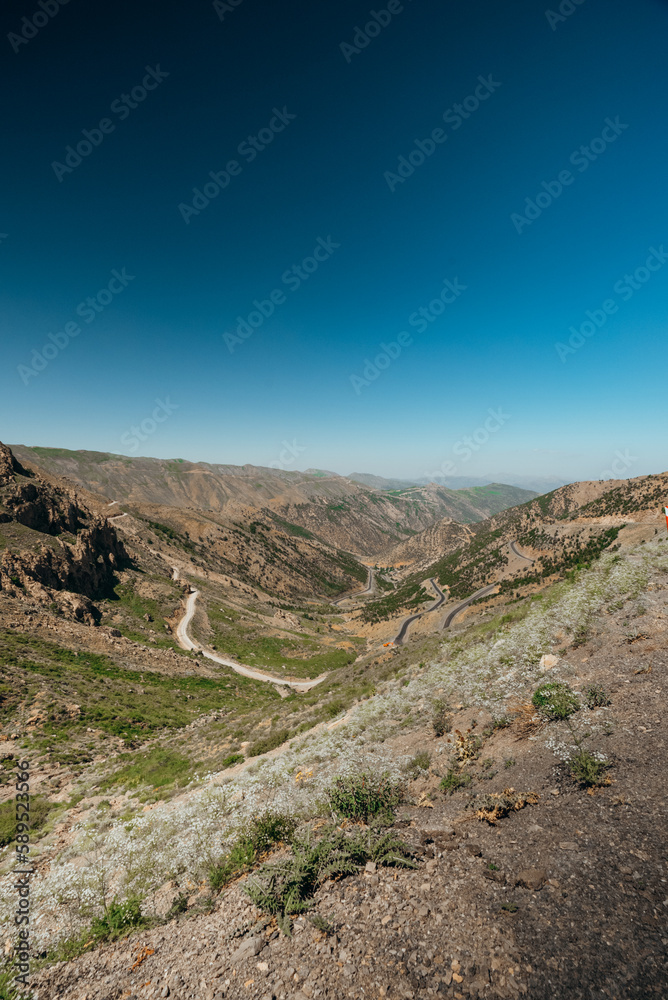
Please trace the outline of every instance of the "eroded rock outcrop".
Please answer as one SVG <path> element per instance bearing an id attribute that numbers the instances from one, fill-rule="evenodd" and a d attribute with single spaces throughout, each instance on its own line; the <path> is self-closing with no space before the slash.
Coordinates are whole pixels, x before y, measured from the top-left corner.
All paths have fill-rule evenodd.
<path id="1" fill-rule="evenodd" d="M 129 564 L 128 555 L 114 528 L 107 519 L 96 515 L 82 504 L 75 493 L 46 481 L 39 474 L 27 470 L 17 462 L 9 448 L 0 443 L 0 496 L 2 524 L 14 522 L 32 530 L 34 535 L 9 539 L 11 543 L 0 558 L 0 590 L 21 590 L 39 600 L 53 599 L 53 592 L 66 592 L 80 596 L 69 601 L 64 593 L 57 603 L 79 620 L 91 621 L 99 617 L 90 600 L 108 595 L 113 588 L 116 571 Z"/>

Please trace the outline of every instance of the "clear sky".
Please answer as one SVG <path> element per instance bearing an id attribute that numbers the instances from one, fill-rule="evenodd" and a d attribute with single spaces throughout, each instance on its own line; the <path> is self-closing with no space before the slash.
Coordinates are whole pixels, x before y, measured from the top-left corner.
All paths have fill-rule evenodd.
<path id="1" fill-rule="evenodd" d="M 574 479 L 664 471 L 668 466 L 664 415 L 667 380 L 668 207 L 666 197 L 668 65 L 665 56 L 668 4 L 657 0 L 566 0 L 545 10 L 549 0 L 403 0 L 324 0 L 131 3 L 93 4 L 5 0 L 0 18 L 3 145 L 0 226 L 1 321 L 0 438 L 9 442 L 236 463 L 325 468 L 409 477 L 428 474 L 481 475 L 491 470 Z"/>

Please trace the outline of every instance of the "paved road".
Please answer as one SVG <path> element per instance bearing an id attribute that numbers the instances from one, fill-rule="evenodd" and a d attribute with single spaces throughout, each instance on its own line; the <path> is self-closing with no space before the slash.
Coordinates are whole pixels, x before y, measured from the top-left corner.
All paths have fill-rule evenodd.
<path id="1" fill-rule="evenodd" d="M 368 570 L 368 576 L 367 587 L 363 590 L 359 592 L 356 592 L 335 600 L 331 602 L 333 606 L 335 606 L 345 601 L 356 599 L 367 594 L 372 592 L 374 585 L 374 580 L 373 571 L 370 567 Z"/>
<path id="2" fill-rule="evenodd" d="M 192 589 L 187 598 L 185 612 L 176 629 L 176 637 L 179 644 L 183 649 L 199 652 L 208 659 L 225 666 L 229 667 L 237 673 L 246 677 L 275 685 L 291 687 L 296 691 L 306 692 L 319 684 L 329 675 L 325 673 L 315 678 L 302 681 L 292 680 L 240 664 L 233 660 L 208 651 L 199 644 L 191 639 L 188 633 L 188 628 L 194 616 L 199 592 Z M 178 568 L 174 567 L 173 579 L 179 579 Z"/>
<path id="3" fill-rule="evenodd" d="M 443 628 L 448 628 L 453 620 L 457 615 L 474 601 L 479 598 L 487 595 L 496 589 L 497 584 L 493 584 L 480 589 L 466 599 L 462 601 L 449 611 L 444 619 Z"/>
<path id="4" fill-rule="evenodd" d="M 430 582 L 437 595 L 437 600 L 431 607 L 422 612 L 419 612 L 410 616 L 404 620 L 399 631 L 393 640 L 394 645 L 397 646 L 402 644 L 407 630 L 411 623 L 426 614 L 434 611 L 441 607 L 445 600 L 445 596 L 439 587 L 436 583 L 434 578 L 430 578 Z"/>
<path id="5" fill-rule="evenodd" d="M 531 563 L 535 563 L 534 559 L 525 555 L 518 549 L 516 541 L 510 541 L 510 548 L 514 554 L 521 558 L 526 560 Z"/>

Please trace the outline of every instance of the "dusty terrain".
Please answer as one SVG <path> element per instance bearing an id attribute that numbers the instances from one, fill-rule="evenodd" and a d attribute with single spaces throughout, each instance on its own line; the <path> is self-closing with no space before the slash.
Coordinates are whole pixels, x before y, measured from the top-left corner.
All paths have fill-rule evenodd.
<path id="1" fill-rule="evenodd" d="M 665 847 L 666 741 L 665 687 L 668 658 L 668 581 L 665 569 L 635 601 L 597 617 L 586 644 L 562 647 L 558 665 L 542 674 L 567 679 L 575 691 L 603 685 L 611 704 L 584 713 L 588 727 L 600 729 L 591 741 L 610 761 L 605 783 L 588 791 L 576 783 L 549 745 L 565 735 L 563 724 L 517 721 L 493 729 L 491 713 L 474 703 L 453 712 L 448 734 L 437 738 L 429 725 L 386 739 L 384 752 L 400 761 L 426 750 L 431 758 L 428 771 L 406 781 L 406 804 L 397 811 L 396 829 L 415 853 L 418 868 L 409 871 L 371 866 L 357 876 L 325 884 L 315 897 L 315 910 L 332 925 L 326 934 L 303 917 L 296 920 L 292 939 L 286 936 L 243 895 L 244 878 L 213 899 L 210 912 L 194 916 L 208 890 L 194 887 L 187 911 L 173 921 L 37 975 L 38 997 L 102 1000 L 130 997 L 216 998 L 425 997 L 642 998 L 665 996 L 667 875 Z M 472 728 L 484 736 L 477 758 L 467 767 L 473 784 L 450 795 L 438 790 L 454 733 Z M 536 794 L 536 802 L 492 823 L 475 818 L 475 797 L 509 787 Z M 643 627 L 638 638 L 629 634 L 638 622 Z"/>
<path id="2" fill-rule="evenodd" d="M 217 470 L 219 482 L 243 484 L 215 510 L 200 509 L 213 495 L 190 491 L 176 507 L 153 501 L 112 502 L 102 478 L 66 479 L 2 448 L 0 452 L 0 916 L 10 924 L 13 784 L 17 761 L 28 756 L 36 811 L 31 838 L 35 854 L 33 964 L 34 999 L 121 1000 L 131 997 L 228 998 L 417 997 L 641 998 L 666 995 L 665 954 L 665 683 L 668 625 L 668 546 L 659 506 L 668 491 L 668 474 L 620 482 L 573 484 L 468 525 L 439 517 L 435 494 L 409 516 L 432 519 L 422 530 L 388 549 L 384 515 L 349 480 L 281 473 L 257 506 L 247 502 L 259 470 Z M 333 826 L 346 837 L 378 835 L 327 806 L 338 774 L 390 781 L 402 793 L 387 831 L 402 841 L 414 867 L 363 863 L 325 880 L 290 917 L 294 931 L 244 894 L 266 861 L 294 858 L 290 837 L 317 845 Z M 182 647 L 176 634 L 191 587 L 199 592 L 188 634 L 197 645 L 283 678 L 325 678 L 314 690 L 296 692 L 248 678 Z M 219 885 L 212 874 L 254 821 L 275 811 L 297 826 Z M 570 685 L 579 708 L 567 721 L 549 721 L 530 700 L 546 680 Z M 512 788 L 523 806 L 493 823 L 476 816 L 485 795 Z M 433 577 L 447 594 L 443 606 L 413 622 L 401 647 L 387 645 L 406 617 L 434 603 Z M 592 752 L 593 781 L 576 780 L 570 770 L 576 748 Z M 444 630 L 449 609 L 484 585 L 495 591 L 468 607 Z M 134 915 L 114 931 L 104 921 L 126 905 Z M 0 992 L 16 946 L 8 934 Z M 150 466 L 138 491 L 153 490 L 157 472 Z M 362 549 L 380 538 L 383 544 L 364 561 Z M 588 704 L 590 688 L 599 690 L 601 704 Z M 394 510 L 408 499 L 385 497 Z"/>

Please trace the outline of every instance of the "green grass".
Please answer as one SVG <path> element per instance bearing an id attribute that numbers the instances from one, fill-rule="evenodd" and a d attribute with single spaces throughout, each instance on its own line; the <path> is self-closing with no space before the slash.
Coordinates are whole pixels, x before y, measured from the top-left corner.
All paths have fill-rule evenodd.
<path id="1" fill-rule="evenodd" d="M 298 537 L 302 537 L 308 539 L 312 539 L 315 537 L 312 532 L 300 526 L 285 520 L 274 514 L 272 519 L 280 528 L 289 534 Z"/>
<path id="2" fill-rule="evenodd" d="M 279 844 L 291 841 L 297 824 L 292 818 L 284 814 L 269 810 L 251 820 L 240 834 L 226 855 L 209 869 L 209 881 L 211 888 L 217 891 L 248 870 L 273 848 Z"/>
<path id="3" fill-rule="evenodd" d="M 291 927 L 290 915 L 309 911 L 313 905 L 313 896 L 324 882 L 355 874 L 370 860 L 379 865 L 412 868 L 417 867 L 411 851 L 392 831 L 383 832 L 370 829 L 349 833 L 338 830 L 328 831 L 319 841 L 312 843 L 310 839 L 294 840 L 290 857 L 282 861 L 264 864 L 248 881 L 244 891 L 261 911 L 276 918 L 279 926 L 285 933 L 290 934 Z"/>
<path id="4" fill-rule="evenodd" d="M 114 941 L 126 936 L 135 930 L 152 925 L 157 921 L 144 917 L 141 913 L 141 901 L 134 896 L 120 904 L 115 900 L 106 907 L 102 917 L 95 918 L 90 925 L 77 935 L 60 942 L 54 951 L 50 952 L 46 958 L 50 961 L 69 961 L 80 955 L 92 945 L 98 945 L 107 941 Z"/>
<path id="5" fill-rule="evenodd" d="M 577 696 L 568 685 L 564 683 L 548 682 L 537 688 L 532 698 L 532 704 L 544 715 L 551 720 L 564 720 L 580 709 L 580 702 Z"/>
<path id="6" fill-rule="evenodd" d="M 235 766 L 235 765 L 244 761 L 245 759 L 244 755 L 239 753 L 232 753 L 223 759 L 220 766 L 224 769 Z"/>
<path id="7" fill-rule="evenodd" d="M 356 657 L 356 651 L 329 647 L 315 637 L 294 631 L 281 636 L 268 636 L 263 634 L 264 624 L 243 623 L 238 620 L 241 615 L 233 609 L 225 607 L 221 610 L 210 598 L 207 603 L 207 614 L 215 637 L 211 642 L 216 649 L 244 664 L 270 670 L 283 676 L 312 677 L 339 669 L 351 663 Z"/>
<path id="8" fill-rule="evenodd" d="M 34 446 L 29 449 L 39 457 L 48 458 L 74 458 L 77 462 L 86 461 L 100 464 L 110 460 L 113 456 L 108 453 L 103 453 L 92 451 L 74 451 L 61 448 L 54 448 Z"/>
<path id="9" fill-rule="evenodd" d="M 395 810 L 403 800 L 403 790 L 400 785 L 383 776 L 379 776 L 366 772 L 354 775 L 337 777 L 327 793 L 328 802 L 332 812 L 339 817 L 367 823 L 373 820 L 389 823 L 393 822 Z"/>
<path id="10" fill-rule="evenodd" d="M 470 785 L 472 780 L 471 775 L 466 772 L 461 772 L 454 769 L 450 768 L 439 784 L 439 788 L 445 793 L 450 795 L 457 791 Z"/>
<path id="11" fill-rule="evenodd" d="M 16 835 L 16 816 L 17 804 L 14 798 L 0 804 L 0 848 L 12 843 Z M 37 832 L 44 827 L 51 812 L 59 807 L 39 795 L 31 795 L 29 805 L 30 819 L 29 824 L 31 833 Z"/>
<path id="12" fill-rule="evenodd" d="M 19 990 L 16 985 L 15 978 L 18 972 L 13 960 L 5 956 L 0 959 L 0 1000 L 34 1000 L 34 993 L 30 992 L 26 993 L 23 987 Z"/>
<path id="13" fill-rule="evenodd" d="M 289 740 L 291 735 L 291 731 L 286 729 L 280 729 L 252 743 L 247 749 L 248 757 L 255 757 L 270 752 Z"/>
<path id="14" fill-rule="evenodd" d="M 141 754 L 128 753 L 119 755 L 117 761 L 123 765 L 98 783 L 97 791 L 105 791 L 116 786 L 122 786 L 128 788 L 136 788 L 142 785 L 148 785 L 155 789 L 159 789 L 169 785 L 185 784 L 196 768 L 188 758 L 175 751 L 158 747 Z"/>
<path id="15" fill-rule="evenodd" d="M 148 671 L 128 670 L 118 666 L 109 657 L 91 653 L 76 654 L 53 643 L 15 634 L 13 630 L 0 634 L 0 660 L 5 668 L 5 677 L 0 684 L 0 719 L 4 725 L 12 718 L 23 700 L 28 708 L 39 691 L 49 690 L 47 721 L 37 730 L 33 739 L 54 751 L 80 755 L 83 751 L 71 741 L 78 735 L 85 736 L 87 728 L 97 729 L 109 736 L 121 736 L 129 739 L 146 738 L 169 729 L 182 729 L 200 715 L 215 710 L 232 709 L 237 718 L 252 709 L 273 705 L 281 700 L 273 688 L 221 670 L 220 678 L 192 676 L 175 677 Z M 73 716 L 68 709 L 73 703 L 79 706 L 80 712 Z"/>
<path id="16" fill-rule="evenodd" d="M 142 576 L 128 582 L 117 584 L 114 589 L 114 597 L 100 604 L 103 615 L 102 624 L 118 628 L 125 637 L 145 645 L 152 639 L 151 645 L 155 645 L 161 648 L 171 648 L 180 652 L 178 645 L 164 630 L 164 619 L 172 614 L 175 607 L 180 603 L 182 594 L 179 585 L 156 576 Z M 159 598 L 144 597 L 137 593 L 136 585 L 143 579 L 152 583 L 162 592 Z M 120 613 L 122 620 L 117 622 L 112 618 Z M 146 621 L 147 614 L 153 621 Z M 155 634 L 149 635 L 152 628 Z"/>
<path id="17" fill-rule="evenodd" d="M 431 755 L 426 751 L 420 751 L 410 760 L 406 766 L 406 770 L 414 780 L 418 778 L 422 772 L 428 772 L 431 764 Z"/>

